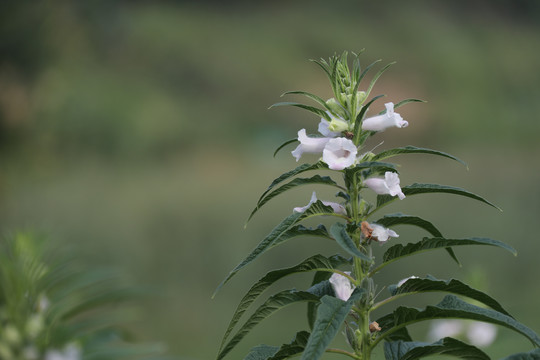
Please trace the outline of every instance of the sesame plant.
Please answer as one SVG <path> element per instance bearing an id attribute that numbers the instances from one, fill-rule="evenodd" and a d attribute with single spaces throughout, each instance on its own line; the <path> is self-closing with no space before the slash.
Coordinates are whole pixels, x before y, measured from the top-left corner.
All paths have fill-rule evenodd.
<path id="1" fill-rule="evenodd" d="M 160 346 L 152 344 L 136 344 L 130 341 L 132 337 L 120 324 L 125 318 L 125 314 L 122 310 L 135 295 L 134 291 L 120 282 L 118 278 L 109 271 L 88 270 L 76 264 L 71 256 L 65 253 L 60 254 L 50 248 L 44 238 L 28 232 L 21 232 L 0 239 L 0 359 L 5 360 L 126 360 L 130 359 L 165 360 Z"/>
<path id="2" fill-rule="evenodd" d="M 299 357 L 303 360 L 318 360 L 327 352 L 354 359 L 369 360 L 376 348 L 381 347 L 386 359 L 413 359 L 440 354 L 470 359 L 489 359 L 488 355 L 478 347 L 456 338 L 446 336 L 431 343 L 414 341 L 406 327 L 421 322 L 435 320 L 460 319 L 505 327 L 525 336 L 535 348 L 540 347 L 540 338 L 530 329 L 516 320 L 491 296 L 456 279 L 442 280 L 429 275 L 419 277 L 402 274 L 403 279 L 396 284 L 376 284 L 373 276 L 386 270 L 388 265 L 417 254 L 432 251 L 446 251 L 452 260 L 459 263 L 453 247 L 474 245 L 496 247 L 517 254 L 512 247 L 498 240 L 481 237 L 456 238 L 444 236 L 431 221 L 405 213 L 380 214 L 385 207 L 395 201 L 406 201 L 408 197 L 423 194 L 442 193 L 462 196 L 498 208 L 480 196 L 461 188 L 437 184 L 415 183 L 401 187 L 397 164 L 388 161 L 399 155 L 412 154 L 428 154 L 464 163 L 455 156 L 436 150 L 408 145 L 376 152 L 366 150 L 366 141 L 372 137 L 382 137 L 384 131 L 403 131 L 409 124 L 395 111 L 403 105 L 422 100 L 410 99 L 379 104 L 383 95 L 371 96 L 376 81 L 391 64 L 384 66 L 362 87 L 369 71 L 378 61 L 362 68 L 357 54 L 352 54 L 352 63 L 346 52 L 341 55 L 314 61 L 324 72 L 330 81 L 333 97 L 327 100 L 305 91 L 288 91 L 284 95 L 304 95 L 313 105 L 294 102 L 280 102 L 272 106 L 293 106 L 309 111 L 319 119 L 318 134 L 308 134 L 305 129 L 298 130 L 298 137 L 280 146 L 276 152 L 293 143 L 299 143 L 291 153 L 298 163 L 307 153 L 322 156 L 315 163 L 304 163 L 274 179 L 259 199 L 249 219 L 273 198 L 301 186 L 324 185 L 335 188 L 337 201 L 320 200 L 314 192 L 307 205 L 295 208 L 225 278 L 218 289 L 265 252 L 294 238 L 305 236 L 321 238 L 333 242 L 339 254 L 328 257 L 316 253 L 294 266 L 270 271 L 249 289 L 238 305 L 225 332 L 217 358 L 221 360 L 260 322 L 281 308 L 298 303 L 307 303 L 307 322 L 306 329 L 290 334 L 292 341 L 280 346 L 261 345 L 254 347 L 244 359 L 248 360 L 273 360 Z M 253 303 L 272 285 L 285 277 L 308 272 L 314 273 L 310 288 L 302 290 L 291 289 L 277 292 L 269 297 L 240 325 L 240 320 Z M 406 296 L 429 292 L 446 293 L 439 303 L 421 308 L 399 306 L 394 302 Z M 415 226 L 426 232 L 426 237 L 399 242 L 395 228 L 401 225 Z M 330 226 L 306 227 L 305 220 L 324 217 L 334 223 Z M 330 347 L 333 340 L 340 331 L 345 337 L 348 349 Z M 507 357 L 514 359 L 539 359 L 540 349 Z M 385 247 L 383 257 L 374 257 L 372 250 L 374 245 Z M 388 309 L 386 315 L 373 319 L 373 311 Z"/>

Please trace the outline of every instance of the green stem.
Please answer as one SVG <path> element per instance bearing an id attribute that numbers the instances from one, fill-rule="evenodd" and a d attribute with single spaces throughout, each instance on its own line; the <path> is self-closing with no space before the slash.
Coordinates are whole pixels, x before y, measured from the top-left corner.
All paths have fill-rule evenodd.
<path id="1" fill-rule="evenodd" d="M 330 349 L 326 349 L 326 352 L 332 353 L 336 353 L 348 356 L 354 359 L 360 360 L 362 358 L 352 353 L 350 353 L 344 350 L 339 349 L 329 348 Z"/>

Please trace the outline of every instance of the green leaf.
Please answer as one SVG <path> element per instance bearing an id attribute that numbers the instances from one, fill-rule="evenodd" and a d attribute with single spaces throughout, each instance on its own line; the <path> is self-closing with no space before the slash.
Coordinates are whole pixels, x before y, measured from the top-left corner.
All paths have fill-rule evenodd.
<path id="1" fill-rule="evenodd" d="M 326 185 L 334 186 L 340 188 L 337 183 L 328 176 L 321 176 L 317 174 L 309 178 L 296 178 L 288 183 L 281 186 L 270 193 L 266 193 L 264 197 L 260 198 L 257 205 L 249 216 L 248 221 L 252 218 L 257 211 L 269 201 L 273 198 L 291 189 L 295 188 L 299 186 L 315 184 Z"/>
<path id="2" fill-rule="evenodd" d="M 432 193 L 448 193 L 468 197 L 477 200 L 493 207 L 501 211 L 501 209 L 492 203 L 481 197 L 464 189 L 445 185 L 431 184 L 423 184 L 415 183 L 410 185 L 409 185 L 402 188 L 402 192 L 407 196 L 419 194 Z M 390 195 L 377 195 L 377 209 L 393 201 L 397 198 Z"/>
<path id="3" fill-rule="evenodd" d="M 282 144 L 274 151 L 273 156 L 274 158 L 280 150 L 286 146 L 290 144 L 298 141 L 298 139 L 296 137 L 295 139 L 291 139 L 287 141 Z"/>
<path id="4" fill-rule="evenodd" d="M 301 360 L 316 360 L 320 358 L 330 343 L 338 332 L 342 324 L 349 313 L 354 303 L 361 297 L 365 290 L 357 287 L 346 302 L 334 297 L 326 295 L 322 297 L 317 313 L 317 318 L 314 327 L 302 356 Z"/>
<path id="5" fill-rule="evenodd" d="M 331 121 L 330 117 L 325 111 L 315 107 L 299 103 L 291 102 L 280 102 L 272 105 L 269 108 L 284 106 L 292 106 L 301 108 L 309 111 L 319 116 L 324 118 L 329 121 Z"/>
<path id="6" fill-rule="evenodd" d="M 272 357 L 267 360 L 283 360 L 295 355 L 299 354 L 303 352 L 307 344 L 310 334 L 309 332 L 305 331 L 301 331 L 296 334 L 294 339 L 288 344 L 282 345 L 277 353 Z"/>
<path id="7" fill-rule="evenodd" d="M 403 294 L 440 291 L 447 292 L 468 297 L 484 304 L 499 312 L 509 316 L 511 316 L 497 301 L 488 295 L 478 290 L 472 288 L 460 281 L 455 279 L 446 280 L 440 280 L 428 275 L 427 278 L 410 278 L 400 286 L 395 286 L 388 287 L 393 297 Z"/>
<path id="8" fill-rule="evenodd" d="M 518 253 L 511 246 L 499 241 L 487 238 L 472 238 L 458 239 L 434 238 L 426 238 L 421 241 L 416 243 L 408 243 L 407 245 L 397 244 L 389 248 L 383 255 L 383 263 L 379 265 L 376 269 L 372 270 L 371 274 L 378 272 L 383 267 L 399 259 L 422 252 L 430 250 L 455 246 L 472 245 L 486 245 L 500 247 L 515 255 Z"/>
<path id="9" fill-rule="evenodd" d="M 391 65 L 395 64 L 395 62 L 391 62 L 378 71 L 371 81 L 369 86 L 366 91 L 366 96 L 369 96 L 370 93 L 375 84 L 378 79 Z"/>
<path id="10" fill-rule="evenodd" d="M 526 352 L 514 354 L 509 356 L 502 359 L 500 360 L 540 360 L 540 349 L 536 349 L 529 352 Z"/>
<path id="11" fill-rule="evenodd" d="M 328 169 L 327 165 L 321 161 L 314 164 L 303 164 L 290 171 L 287 172 L 281 175 L 277 178 L 272 181 L 272 182 L 259 199 L 258 202 L 263 198 L 264 198 L 266 194 L 278 184 L 284 181 L 302 173 L 308 171 L 313 170 L 324 169 Z"/>
<path id="12" fill-rule="evenodd" d="M 440 303 L 435 306 L 428 306 L 424 309 L 411 308 L 405 307 L 399 307 L 391 313 L 381 318 L 377 321 L 382 329 L 375 344 L 393 332 L 405 326 L 422 321 L 434 319 L 444 319 L 453 318 L 466 319 L 486 322 L 506 327 L 519 333 L 526 337 L 536 346 L 540 346 L 540 338 L 530 329 L 513 318 L 491 309 L 487 309 L 472 305 L 464 301 L 453 295 L 447 295 Z"/>
<path id="13" fill-rule="evenodd" d="M 222 348 L 226 340 L 241 317 L 252 303 L 270 286 L 284 277 L 294 274 L 312 271 L 325 268 L 332 269 L 348 261 L 345 258 L 338 256 L 327 258 L 321 255 L 315 255 L 303 261 L 299 264 L 294 266 L 269 272 L 252 286 L 240 301 L 235 311 L 223 337 L 221 346 Z M 323 225 L 322 229 L 326 230 Z M 305 228 L 303 229 L 310 230 Z"/>
<path id="14" fill-rule="evenodd" d="M 424 100 L 412 98 L 408 98 L 410 99 L 405 99 L 401 101 L 394 105 L 394 109 L 398 108 L 409 103 L 416 102 L 420 102 L 425 103 L 426 101 Z M 386 110 L 387 109 L 383 110 L 386 111 Z"/>
<path id="15" fill-rule="evenodd" d="M 366 67 L 362 73 L 360 75 L 357 80 L 356 89 L 358 89 L 360 83 L 370 69 L 376 64 L 382 60 L 380 59 L 378 59 Z"/>
<path id="16" fill-rule="evenodd" d="M 388 214 L 374 222 L 385 227 L 389 227 L 395 225 L 410 225 L 419 227 L 427 231 L 435 237 L 443 237 L 442 233 L 430 222 L 419 217 L 404 214 L 400 213 L 396 213 L 392 214 Z M 452 248 L 446 248 L 446 250 L 452 258 L 456 263 L 460 264 Z"/>
<path id="17" fill-rule="evenodd" d="M 322 298 L 324 295 L 335 296 L 334 290 L 331 284 L 328 279 L 331 277 L 331 273 L 325 272 L 325 279 L 311 286 L 308 291 Z M 316 319 L 317 315 L 317 310 L 320 304 L 321 303 L 317 303 L 311 302 L 307 304 L 307 317 L 310 328 L 312 330 L 315 324 Z"/>
<path id="18" fill-rule="evenodd" d="M 212 297 L 214 297 L 223 285 L 229 281 L 237 272 L 250 263 L 263 253 L 275 246 L 284 242 L 283 237 L 287 240 L 293 236 L 287 236 L 288 231 L 293 231 L 294 236 L 301 234 L 295 226 L 300 221 L 310 217 L 328 215 L 334 215 L 333 209 L 329 206 L 325 206 L 321 201 L 317 201 L 302 213 L 298 212 L 294 212 L 286 218 L 270 232 L 242 262 L 235 267 L 219 285 L 215 291 Z"/>
<path id="19" fill-rule="evenodd" d="M 363 253 L 358 249 L 353 241 L 348 234 L 346 229 L 346 225 L 339 223 L 334 223 L 330 229 L 330 234 L 342 248 L 350 254 L 363 260 L 371 263 L 373 260 Z"/>
<path id="20" fill-rule="evenodd" d="M 308 92 L 302 91 L 288 91 L 281 95 L 283 96 L 285 95 L 294 94 L 303 95 L 313 100 L 322 106 L 328 111 L 332 112 L 332 109 L 327 105 L 325 100 L 324 100 L 318 96 Z"/>
<path id="21" fill-rule="evenodd" d="M 278 346 L 273 346 L 262 344 L 251 349 L 247 356 L 243 359 L 246 360 L 267 360 L 269 359 L 278 352 L 279 348 Z"/>
<path id="22" fill-rule="evenodd" d="M 450 154 L 441 151 L 425 148 L 421 148 L 409 145 L 408 146 L 386 150 L 374 156 L 373 161 L 382 160 L 396 155 L 405 154 L 427 154 L 436 155 L 448 158 L 456 161 L 462 164 L 468 168 L 466 163 L 460 159 Z"/>
<path id="23" fill-rule="evenodd" d="M 284 290 L 272 296 L 263 303 L 250 317 L 232 338 L 223 348 L 219 353 L 217 357 L 217 360 L 223 359 L 251 330 L 254 327 L 267 317 L 271 315 L 276 311 L 286 306 L 299 302 L 306 302 L 310 301 L 315 302 L 319 301 L 319 297 L 311 293 L 304 291 L 288 290 Z"/>
<path id="24" fill-rule="evenodd" d="M 448 337 L 433 343 L 413 342 L 396 341 L 384 343 L 385 360 L 414 360 L 433 355 L 446 355 L 453 356 L 469 360 L 490 360 L 489 356 L 479 349 L 473 346 L 452 338 Z"/>
<path id="25" fill-rule="evenodd" d="M 305 331 L 300 331 L 290 343 L 282 345 L 281 347 L 265 345 L 260 345 L 253 348 L 250 352 L 243 360 L 283 360 L 295 355 L 300 354 L 304 349 L 307 343 L 310 333 Z"/>

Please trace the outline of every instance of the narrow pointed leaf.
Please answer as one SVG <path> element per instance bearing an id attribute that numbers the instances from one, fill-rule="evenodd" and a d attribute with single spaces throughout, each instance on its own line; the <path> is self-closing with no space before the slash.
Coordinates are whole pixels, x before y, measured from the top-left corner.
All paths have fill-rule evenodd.
<path id="1" fill-rule="evenodd" d="M 405 99 L 400 101 L 396 104 L 394 105 L 394 109 L 398 108 L 409 103 L 416 102 L 420 102 L 425 103 L 426 101 L 424 100 L 412 98 L 408 98 L 410 99 Z M 383 110 L 386 111 L 386 110 L 387 109 Z"/>
<path id="2" fill-rule="evenodd" d="M 378 71 L 371 81 L 369 86 L 366 91 L 366 96 L 369 96 L 370 93 L 375 84 L 378 79 L 391 65 L 395 64 L 395 62 L 391 62 Z"/>
<path id="3" fill-rule="evenodd" d="M 460 281 L 455 279 L 446 280 L 440 280 L 428 275 L 427 278 L 412 278 L 403 283 L 401 286 L 392 286 L 388 288 L 393 296 L 410 293 L 437 292 L 441 291 L 468 297 L 484 304 L 499 312 L 508 316 L 511 316 L 497 301 L 490 296 L 478 290 L 472 288 Z"/>
<path id="4" fill-rule="evenodd" d="M 408 243 L 407 245 L 397 244 L 389 248 L 383 255 L 383 263 L 373 270 L 372 275 L 390 263 L 405 257 L 413 255 L 421 252 L 454 246 L 475 245 L 484 245 L 495 246 L 506 250 L 515 255 L 518 253 L 510 246 L 502 242 L 488 238 L 471 238 L 457 239 L 435 238 L 426 238 L 421 241 L 416 243 Z"/>
<path id="5" fill-rule="evenodd" d="M 456 161 L 462 164 L 467 167 L 466 163 L 460 159 L 450 154 L 441 151 L 425 148 L 421 148 L 409 145 L 409 146 L 391 149 L 384 151 L 376 155 L 372 160 L 375 161 L 381 160 L 398 155 L 403 154 L 427 154 L 436 155 L 448 158 Z"/>
<path id="6" fill-rule="evenodd" d="M 302 356 L 301 360 L 318 360 L 325 351 L 327 347 L 336 335 L 355 302 L 362 296 L 364 289 L 356 288 L 346 302 L 331 296 L 326 295 L 322 297 L 317 313 L 317 318 L 314 327 Z"/>
<path id="7" fill-rule="evenodd" d="M 331 284 L 328 279 L 329 279 L 332 273 L 325 272 L 325 274 L 328 274 L 327 278 L 324 280 L 311 286 L 308 291 L 322 298 L 325 295 L 334 296 L 335 298 L 335 293 L 333 288 Z M 307 317 L 310 328 L 312 330 L 315 324 L 316 319 L 317 315 L 317 310 L 320 304 L 321 303 L 317 303 L 311 302 L 307 304 Z"/>
<path id="8" fill-rule="evenodd" d="M 448 337 L 433 343 L 413 342 L 398 341 L 385 343 L 384 350 L 386 360 L 413 360 L 422 358 L 427 356 L 438 355 L 444 355 L 453 356 L 469 360 L 490 360 L 489 356 L 479 349 L 473 346 L 452 338 Z"/>
<path id="9" fill-rule="evenodd" d="M 331 121 L 331 120 L 329 116 L 325 111 L 315 107 L 299 103 L 291 102 L 280 102 L 274 104 L 270 106 L 270 108 L 284 106 L 292 106 L 301 108 L 311 112 L 319 116 L 324 118 L 329 121 Z"/>
<path id="10" fill-rule="evenodd" d="M 526 352 L 514 354 L 509 356 L 502 359 L 500 360 L 540 360 L 540 349 L 536 349 L 529 352 Z"/>
<path id="11" fill-rule="evenodd" d="M 435 237 L 443 237 L 442 233 L 430 222 L 419 217 L 415 216 L 407 215 L 400 213 L 396 213 L 392 214 L 388 214 L 374 222 L 385 227 L 389 227 L 395 225 L 410 225 L 419 227 L 425 230 Z M 455 254 L 452 248 L 448 247 L 446 250 L 454 261 L 458 264 L 460 263 Z"/>
<path id="12" fill-rule="evenodd" d="M 434 306 L 428 306 L 424 309 L 403 307 L 399 307 L 391 313 L 377 320 L 382 329 L 376 342 L 378 342 L 393 332 L 407 325 L 427 320 L 456 318 L 473 320 L 486 322 L 506 327 L 521 334 L 527 338 L 536 346 L 540 346 L 540 339 L 536 333 L 524 325 L 518 322 L 513 318 L 491 309 L 487 309 L 472 305 L 464 301 L 453 295 L 447 295 L 440 303 Z"/>
<path id="13" fill-rule="evenodd" d="M 272 346 L 263 344 L 255 347 L 251 349 L 247 356 L 243 359 L 246 360 L 267 360 L 271 358 L 278 352 L 279 348 L 278 346 Z"/>
<path id="14" fill-rule="evenodd" d="M 357 80 L 357 87 L 356 87 L 358 90 L 358 86 L 363 79 L 366 75 L 369 70 L 376 64 L 382 60 L 380 59 L 378 59 L 366 67 L 362 73 L 360 75 Z"/>
<path id="15" fill-rule="evenodd" d="M 313 170 L 324 169 L 328 169 L 327 165 L 321 161 L 314 164 L 303 164 L 290 171 L 283 174 L 274 180 L 272 182 L 259 199 L 259 201 L 264 198 L 266 194 L 278 184 L 295 176 L 307 171 Z"/>
<path id="16" fill-rule="evenodd" d="M 269 193 L 268 193 L 263 197 L 259 199 L 257 205 L 249 216 L 248 221 L 250 220 L 257 211 L 269 201 L 273 198 L 291 189 L 295 188 L 299 186 L 316 184 L 323 185 L 327 185 L 339 187 L 336 182 L 328 176 L 315 175 L 310 178 L 296 178 L 288 183 L 283 185 Z"/>
<path id="17" fill-rule="evenodd" d="M 313 100 L 325 108 L 329 111 L 331 111 L 331 110 L 326 103 L 327 102 L 318 96 L 308 92 L 302 91 L 288 91 L 281 95 L 283 96 L 286 95 L 303 95 Z"/>
<path id="18" fill-rule="evenodd" d="M 415 183 L 402 188 L 403 193 L 408 196 L 419 194 L 434 193 L 446 193 L 464 196 L 470 198 L 477 200 L 493 207 L 501 211 L 501 209 L 492 203 L 481 197 L 464 189 L 445 185 L 431 184 L 423 184 Z M 377 209 L 393 201 L 397 198 L 390 195 L 377 195 Z"/>
<path id="19" fill-rule="evenodd" d="M 312 271 L 325 268 L 332 269 L 341 264 L 347 261 L 345 258 L 338 256 L 327 258 L 321 255 L 315 255 L 303 261 L 299 264 L 295 266 L 287 268 L 272 271 L 268 273 L 253 285 L 244 296 L 237 307 L 228 326 L 222 341 L 221 347 L 223 346 L 226 340 L 241 317 L 252 303 L 269 287 L 280 279 L 293 274 Z"/>
<path id="20" fill-rule="evenodd" d="M 346 225 L 340 223 L 336 223 L 331 226 L 330 231 L 331 235 L 342 248 L 350 254 L 363 260 L 368 262 L 372 262 L 372 259 L 358 249 L 353 241 L 348 234 L 346 230 Z"/>
<path id="21" fill-rule="evenodd" d="M 311 293 L 304 291 L 288 290 L 284 290 L 272 296 L 259 307 L 250 317 L 246 322 L 223 348 L 219 353 L 217 357 L 217 360 L 223 359 L 251 330 L 254 327 L 267 317 L 271 315 L 276 311 L 284 307 L 298 302 L 319 301 L 319 297 Z"/>
<path id="22" fill-rule="evenodd" d="M 290 144 L 298 141 L 298 139 L 296 137 L 295 139 L 291 139 L 285 142 L 278 147 L 274 152 L 273 157 L 275 157 L 280 150 L 286 146 Z"/>
<path id="23" fill-rule="evenodd" d="M 294 338 L 289 344 L 285 344 L 281 346 L 276 354 L 267 360 L 283 360 L 288 358 L 299 354 L 303 352 L 307 344 L 310 334 L 309 332 L 305 331 L 299 331 Z"/>
<path id="24" fill-rule="evenodd" d="M 218 286 L 213 295 L 213 298 L 221 287 L 226 283 L 240 270 L 268 250 L 273 247 L 284 242 L 281 238 L 285 236 L 285 240 L 291 238 L 286 235 L 292 229 L 295 233 L 295 237 L 298 232 L 298 228 L 293 228 L 296 224 L 304 219 L 316 216 L 334 215 L 333 209 L 329 206 L 325 206 L 321 201 L 317 201 L 302 213 L 298 212 L 294 212 L 286 218 L 269 233 L 255 248 L 241 263 L 236 266 Z"/>
<path id="25" fill-rule="evenodd" d="M 251 349 L 250 353 L 243 360 L 281 360 L 286 359 L 293 356 L 301 353 L 304 349 L 309 337 L 309 332 L 304 331 L 300 331 L 290 343 L 282 345 L 281 347 L 275 346 L 264 345 L 260 345 Z"/>

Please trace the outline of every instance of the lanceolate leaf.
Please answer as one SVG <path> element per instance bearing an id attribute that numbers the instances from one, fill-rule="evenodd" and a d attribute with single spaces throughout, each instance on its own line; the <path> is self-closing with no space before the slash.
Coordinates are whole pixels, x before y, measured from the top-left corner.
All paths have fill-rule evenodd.
<path id="1" fill-rule="evenodd" d="M 286 290 L 278 293 L 272 296 L 260 306 L 218 354 L 217 360 L 223 359 L 249 332 L 254 327 L 263 320 L 278 310 L 288 305 L 299 302 L 315 302 L 319 301 L 319 297 L 311 293 L 304 291 Z"/>
<path id="2" fill-rule="evenodd" d="M 425 103 L 426 101 L 420 99 L 410 98 L 398 102 L 398 103 L 394 105 L 394 109 L 398 108 L 409 103 L 414 102 L 420 102 Z M 386 112 L 386 109 L 385 110 Z"/>
<path id="3" fill-rule="evenodd" d="M 526 337 L 536 346 L 540 346 L 540 338 L 530 329 L 513 318 L 491 309 L 487 309 L 472 305 L 464 301 L 453 295 L 447 295 L 440 303 L 435 306 L 428 306 L 424 309 L 411 308 L 405 307 L 399 307 L 392 313 L 381 318 L 377 321 L 382 329 L 376 342 L 377 343 L 393 332 L 405 326 L 422 321 L 434 319 L 441 319 L 454 318 L 476 320 L 490 323 L 506 327 L 519 333 Z"/>
<path id="4" fill-rule="evenodd" d="M 536 349 L 529 352 L 519 353 L 511 355 L 500 360 L 539 360 L 540 358 L 540 349 Z"/>
<path id="5" fill-rule="evenodd" d="M 432 193 L 447 193 L 459 195 L 471 198 L 480 201 L 493 207 L 501 211 L 501 209 L 492 203 L 481 197 L 464 189 L 445 185 L 431 184 L 423 184 L 416 183 L 409 185 L 402 188 L 403 193 L 408 196 L 419 194 Z M 395 200 L 398 197 L 393 197 L 389 195 L 377 195 L 377 209 Z"/>
<path id="6" fill-rule="evenodd" d="M 280 150 L 286 146 L 290 144 L 299 141 L 295 138 L 287 141 L 280 145 L 274 152 L 273 157 L 275 157 Z"/>
<path id="7" fill-rule="evenodd" d="M 299 264 L 295 266 L 287 268 L 272 271 L 268 273 L 250 288 L 248 292 L 244 296 L 237 307 L 223 338 L 221 348 L 241 317 L 252 303 L 271 285 L 282 278 L 293 274 L 317 270 L 318 269 L 332 269 L 346 262 L 346 259 L 337 255 L 330 258 L 327 258 L 321 255 L 315 255 L 303 261 Z"/>
<path id="8" fill-rule="evenodd" d="M 317 313 L 317 317 L 315 325 L 302 356 L 301 360 L 316 360 L 320 358 L 332 340 L 339 331 L 341 326 L 351 309 L 353 305 L 362 295 L 365 290 L 356 287 L 349 299 L 345 302 L 337 298 L 326 295 L 322 297 Z"/>
<path id="9" fill-rule="evenodd" d="M 353 241 L 348 234 L 346 230 L 346 225 L 339 223 L 334 223 L 330 229 L 330 233 L 332 236 L 341 247 L 350 254 L 363 260 L 368 262 L 372 262 L 372 259 L 358 249 Z"/>
<path id="10" fill-rule="evenodd" d="M 252 212 L 248 220 L 252 218 L 255 213 L 264 205 L 273 198 L 293 188 L 304 185 L 317 184 L 327 185 L 334 186 L 338 187 L 337 183 L 328 176 L 315 175 L 310 178 L 296 178 L 284 185 L 283 185 L 259 199 L 257 205 Z"/>
<path id="11" fill-rule="evenodd" d="M 417 153 L 436 155 L 452 159 L 462 164 L 467 167 L 466 163 L 460 159 L 450 154 L 441 151 L 425 148 L 421 148 L 409 145 L 409 146 L 391 149 L 384 151 L 376 155 L 372 160 L 375 161 L 382 160 L 396 155 L 405 154 L 419 154 Z"/>
<path id="12" fill-rule="evenodd" d="M 440 291 L 447 292 L 468 297 L 480 302 L 505 315 L 510 316 L 510 314 L 494 299 L 488 295 L 482 292 L 472 288 L 458 280 L 454 279 L 448 280 L 440 280 L 428 275 L 426 279 L 412 278 L 403 283 L 401 286 L 395 286 L 388 287 L 393 297 L 404 294 L 429 292 Z"/>
<path id="13" fill-rule="evenodd" d="M 301 108 L 309 111 L 319 116 L 324 118 L 329 121 L 331 121 L 330 117 L 329 116 L 325 111 L 315 107 L 299 103 L 289 102 L 282 102 L 271 105 L 270 108 L 281 106 L 293 106 Z"/>
<path id="14" fill-rule="evenodd" d="M 419 227 L 427 231 L 435 237 L 443 237 L 442 233 L 430 222 L 419 217 L 404 214 L 400 213 L 396 213 L 392 214 L 388 214 L 374 222 L 385 227 L 389 227 L 395 225 L 410 225 Z M 452 248 L 446 248 L 446 250 L 452 258 L 456 263 L 460 264 Z"/>
<path id="15" fill-rule="evenodd" d="M 282 360 L 301 353 L 304 349 L 309 337 L 309 332 L 304 331 L 300 331 L 290 343 L 282 345 L 281 347 L 275 346 L 264 345 L 260 345 L 251 349 L 250 353 L 243 360 Z"/>
<path id="16" fill-rule="evenodd" d="M 259 201 L 273 188 L 278 184 L 284 181 L 302 173 L 308 171 L 313 170 L 324 169 L 328 169 L 327 165 L 321 161 L 314 164 L 303 164 L 290 171 L 283 174 L 274 180 L 273 181 L 261 196 L 259 199 Z"/>
<path id="17" fill-rule="evenodd" d="M 385 343 L 384 350 L 386 360 L 414 360 L 433 355 L 448 355 L 470 360 L 490 360 L 489 356 L 479 349 L 473 346 L 452 338 L 447 337 L 434 343 L 412 342 L 398 341 Z"/>
<path id="18" fill-rule="evenodd" d="M 327 102 L 318 96 L 308 92 L 302 91 L 288 91 L 281 95 L 283 96 L 286 95 L 303 95 L 313 100 L 323 107 L 329 111 L 331 111 L 331 110 L 326 103 Z"/>
<path id="19" fill-rule="evenodd" d="M 307 210 L 302 213 L 298 212 L 294 212 L 286 218 L 269 233 L 243 261 L 234 268 L 227 276 L 217 288 L 213 295 L 213 298 L 221 287 L 231 279 L 237 272 L 250 263 L 263 253 L 275 246 L 284 242 L 280 240 L 283 236 L 287 239 L 292 237 L 287 237 L 287 233 L 292 230 L 295 234 L 299 234 L 298 229 L 293 227 L 299 222 L 309 217 L 328 215 L 334 215 L 333 209 L 329 206 L 325 206 L 321 201 L 317 201 L 310 206 Z"/>
<path id="20" fill-rule="evenodd" d="M 330 278 L 331 274 L 327 272 L 323 272 L 328 275 L 326 279 L 311 286 L 308 291 L 322 298 L 324 295 L 335 296 L 334 290 L 331 284 L 328 279 Z M 307 317 L 309 326 L 311 330 L 313 329 L 316 319 L 317 310 L 320 303 L 311 302 L 307 304 Z"/>
<path id="21" fill-rule="evenodd" d="M 395 64 L 395 62 L 391 62 L 385 66 L 380 70 L 376 73 L 376 74 L 372 79 L 366 91 L 366 96 L 369 96 L 370 93 L 375 84 L 378 79 L 391 65 Z"/>
<path id="22" fill-rule="evenodd" d="M 517 252 L 510 246 L 502 242 L 493 239 L 485 238 L 472 238 L 456 239 L 434 238 L 426 238 L 421 241 L 416 243 L 408 243 L 407 245 L 397 244 L 389 248 L 383 255 L 383 263 L 371 272 L 371 275 L 379 271 L 383 267 L 396 260 L 422 252 L 430 250 L 455 246 L 472 245 L 486 245 L 499 247 L 509 251 L 516 256 Z"/>
<path id="23" fill-rule="evenodd" d="M 283 360 L 295 355 L 299 354 L 303 352 L 307 344 L 310 334 L 309 332 L 305 331 L 301 331 L 296 334 L 295 338 L 290 342 L 292 343 L 282 345 L 277 353 L 272 357 L 267 360 Z"/>

